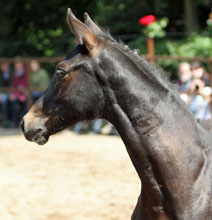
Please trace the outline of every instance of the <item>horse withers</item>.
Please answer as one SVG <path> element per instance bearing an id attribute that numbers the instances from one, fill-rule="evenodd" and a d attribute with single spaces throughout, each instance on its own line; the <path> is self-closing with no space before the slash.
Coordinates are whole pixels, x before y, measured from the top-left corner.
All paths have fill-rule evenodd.
<path id="1" fill-rule="evenodd" d="M 100 118 L 110 121 L 116 128 L 125 144 L 130 157 L 142 183 L 142 189 L 135 209 L 132 216 L 132 220 L 169 220 L 173 219 L 182 220 L 207 220 L 212 219 L 212 155 L 211 151 L 212 137 L 193 117 L 191 113 L 162 72 L 132 51 L 126 46 L 114 40 L 109 34 L 102 31 L 90 18 L 85 12 L 85 24 L 75 17 L 69 8 L 67 18 L 68 24 L 78 43 L 66 58 L 56 66 L 55 73 L 49 86 L 43 95 L 32 107 L 22 120 L 21 125 L 25 138 L 41 145 L 46 143 L 50 136 L 82 120 Z"/>

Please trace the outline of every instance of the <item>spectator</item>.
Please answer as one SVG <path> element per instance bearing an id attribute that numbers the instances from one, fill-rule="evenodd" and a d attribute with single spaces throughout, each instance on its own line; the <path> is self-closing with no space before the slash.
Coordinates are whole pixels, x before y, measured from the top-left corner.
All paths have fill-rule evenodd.
<path id="1" fill-rule="evenodd" d="M 14 79 L 12 83 L 12 88 L 8 98 L 7 101 L 6 109 L 4 111 L 4 116 L 6 120 L 5 119 L 4 126 L 7 127 L 16 127 L 19 123 L 20 119 L 26 111 L 26 102 L 27 96 L 26 98 L 27 86 L 27 73 L 24 64 L 21 60 L 16 60 L 14 64 L 14 72 L 13 77 Z M 7 113 L 10 111 L 11 113 L 11 117 L 9 118 Z"/>
<path id="2" fill-rule="evenodd" d="M 0 66 L 0 86 L 3 87 L 9 87 L 11 86 L 12 76 L 11 72 L 10 71 L 10 67 L 9 62 L 2 62 Z"/>
<path id="3" fill-rule="evenodd" d="M 200 64 L 199 62 L 195 62 L 191 64 L 192 74 L 192 79 L 193 77 L 190 87 L 190 96 L 191 94 L 190 102 L 190 106 L 191 110 L 197 119 L 201 121 L 206 120 L 211 117 L 210 102 L 211 88 L 206 86 L 210 86 L 210 80 L 209 75 L 205 70 Z"/>
<path id="4" fill-rule="evenodd" d="M 50 80 L 49 76 L 46 70 L 42 68 L 40 68 L 40 66 L 39 62 L 35 60 L 31 60 L 30 65 L 29 63 L 30 71 L 30 77 L 31 85 L 33 90 L 32 94 L 33 102 L 35 102 L 42 94 L 44 89 L 46 89 L 48 87 Z"/>
<path id="5" fill-rule="evenodd" d="M 178 77 L 179 79 L 177 83 L 177 88 L 180 94 L 180 96 L 188 105 L 189 103 L 189 98 L 188 94 L 192 79 L 192 73 L 190 68 L 190 64 L 186 62 L 184 62 L 180 64 L 178 68 Z"/>
<path id="6" fill-rule="evenodd" d="M 178 90 L 182 99 L 189 105 L 192 112 L 196 118 L 200 121 L 205 120 L 211 117 L 210 108 L 210 101 L 211 89 L 212 88 L 204 86 L 210 84 L 209 77 L 209 75 L 200 64 L 199 62 L 193 62 L 190 67 L 190 64 L 185 62 L 181 63 L 178 69 L 178 73 L 179 79 L 177 84 L 178 88 Z"/>
<path id="7" fill-rule="evenodd" d="M 178 87 L 178 91 L 182 93 L 185 92 L 187 93 L 189 90 L 192 79 L 192 73 L 190 68 L 190 64 L 186 62 L 184 62 L 180 64 L 178 68 L 178 75 L 179 79 L 177 85 Z"/>
<path id="8" fill-rule="evenodd" d="M 190 108 L 192 112 L 197 119 L 197 120 L 202 121 L 206 120 L 210 118 L 211 118 L 210 101 L 210 96 L 205 96 L 202 94 L 195 94 L 197 95 L 192 95 L 191 98 L 190 104 Z M 211 90 L 210 93 L 211 95 Z"/>
<path id="9" fill-rule="evenodd" d="M 199 62 L 196 61 L 192 63 L 191 66 L 192 75 L 193 79 L 200 79 L 204 81 L 205 85 L 206 86 L 210 86 L 210 77 L 209 75 L 204 68 Z"/>
<path id="10" fill-rule="evenodd" d="M 10 67 L 9 62 L 2 62 L 0 65 L 0 87 L 10 87 L 11 85 L 12 79 L 12 75 L 10 71 Z M 7 107 L 6 104 L 7 106 L 8 92 L 6 91 L 4 91 L 0 93 L 0 103 L 2 112 L 5 112 Z M 10 113 L 8 111 L 7 113 L 7 117 L 10 117 Z"/>

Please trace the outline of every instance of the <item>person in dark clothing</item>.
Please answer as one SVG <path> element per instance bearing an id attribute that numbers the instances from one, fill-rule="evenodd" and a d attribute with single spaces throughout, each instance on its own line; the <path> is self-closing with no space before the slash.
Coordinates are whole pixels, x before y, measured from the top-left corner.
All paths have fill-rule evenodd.
<path id="1" fill-rule="evenodd" d="M 14 69 L 12 86 L 11 91 L 8 97 L 7 102 L 6 108 L 4 112 L 4 115 L 6 119 L 4 123 L 5 128 L 6 127 L 14 127 L 18 126 L 20 119 L 26 111 L 27 105 L 26 98 L 27 100 L 27 94 L 26 96 L 28 83 L 27 76 L 27 72 L 25 68 L 24 64 L 21 60 L 17 60 L 14 64 Z M 11 117 L 9 118 L 7 117 L 7 113 L 11 111 Z"/>
<path id="2" fill-rule="evenodd" d="M 10 118 L 11 116 L 11 112 L 9 111 L 8 104 L 7 99 L 8 101 L 8 92 L 10 91 L 5 91 L 4 88 L 9 88 L 11 85 L 12 79 L 12 75 L 10 70 L 10 66 L 9 62 L 2 62 L 0 65 L 0 111 L 1 121 L 3 121 L 3 112 L 6 112 L 7 116 L 7 118 Z M 8 108 L 8 112 L 7 110 Z"/>
<path id="3" fill-rule="evenodd" d="M 10 87 L 11 85 L 12 79 L 12 75 L 10 71 L 10 66 L 9 62 L 4 62 L 0 64 L 0 87 Z"/>

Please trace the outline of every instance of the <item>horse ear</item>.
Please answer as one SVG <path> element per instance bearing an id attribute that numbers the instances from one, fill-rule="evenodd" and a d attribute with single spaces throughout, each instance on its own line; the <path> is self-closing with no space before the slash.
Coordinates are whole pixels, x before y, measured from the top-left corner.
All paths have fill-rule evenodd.
<path id="1" fill-rule="evenodd" d="M 68 9 L 67 18 L 67 22 L 71 30 L 79 44 L 84 45 L 86 46 L 89 51 L 91 51 L 97 46 L 98 42 L 96 35 L 83 23 L 78 19 L 77 19 L 69 7 Z"/>
<path id="2" fill-rule="evenodd" d="M 85 25 L 86 24 L 89 28 L 90 30 L 97 34 L 100 33 L 102 33 L 102 30 L 94 23 L 86 11 L 84 14 Z"/>

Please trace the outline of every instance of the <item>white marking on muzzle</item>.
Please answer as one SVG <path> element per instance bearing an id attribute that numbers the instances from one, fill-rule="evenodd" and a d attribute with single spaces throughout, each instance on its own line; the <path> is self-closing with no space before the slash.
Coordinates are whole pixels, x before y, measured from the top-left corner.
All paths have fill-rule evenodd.
<path id="1" fill-rule="evenodd" d="M 45 125 L 48 119 L 48 117 L 45 117 L 37 115 L 30 111 L 24 116 L 23 121 L 24 119 L 24 128 L 25 132 L 29 132 L 35 130 L 41 129 L 43 134 L 44 133 L 47 131 L 46 125 Z"/>

